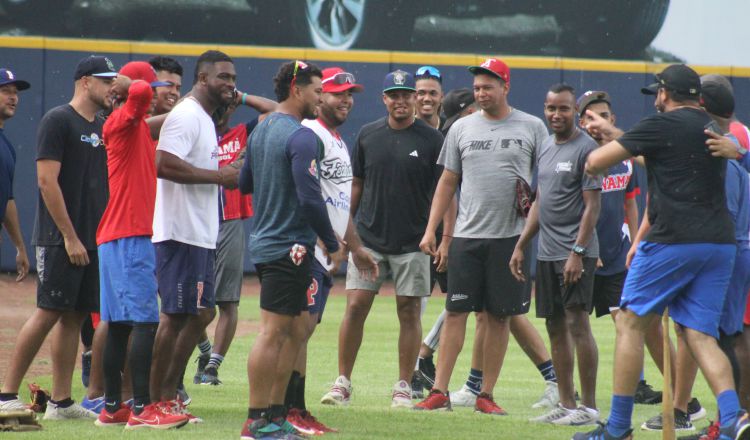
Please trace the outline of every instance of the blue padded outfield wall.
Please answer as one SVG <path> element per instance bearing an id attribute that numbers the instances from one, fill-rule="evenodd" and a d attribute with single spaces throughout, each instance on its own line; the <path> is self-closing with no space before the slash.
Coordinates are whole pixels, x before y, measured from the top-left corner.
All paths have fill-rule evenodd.
<path id="1" fill-rule="evenodd" d="M 471 77 L 465 66 L 479 64 L 485 55 L 441 54 L 370 51 L 326 51 L 307 49 L 185 44 L 140 43 L 120 41 L 65 39 L 37 37 L 0 37 L 0 67 L 8 67 L 20 78 L 31 82 L 31 89 L 20 93 L 20 102 L 15 117 L 6 123 L 5 131 L 18 153 L 14 189 L 24 235 L 33 267 L 34 250 L 29 245 L 34 222 L 37 197 L 35 158 L 37 124 L 47 110 L 69 101 L 73 91 L 73 70 L 80 59 L 90 54 L 108 55 L 118 67 L 131 60 L 143 60 L 154 55 L 174 56 L 184 67 L 183 94 L 189 90 L 196 58 L 207 49 L 220 49 L 234 58 L 238 77 L 237 87 L 242 91 L 274 99 L 272 79 L 282 61 L 297 59 L 306 60 L 324 67 L 337 65 L 354 73 L 366 90 L 356 96 L 354 109 L 341 131 L 348 145 L 352 145 L 358 129 L 364 124 L 385 115 L 381 97 L 382 80 L 387 73 L 398 68 L 412 72 L 422 65 L 435 65 L 443 74 L 445 91 L 461 87 L 471 87 Z M 607 90 L 613 98 L 613 109 L 620 127 L 627 129 L 641 118 L 654 112 L 653 99 L 640 94 L 639 89 L 653 81 L 653 73 L 660 71 L 665 65 L 643 62 L 532 57 L 506 57 L 502 57 L 511 66 L 511 90 L 509 100 L 512 106 L 543 118 L 543 103 L 548 87 L 554 83 L 565 82 L 575 87 L 578 93 L 591 89 Z M 730 78 L 734 86 L 738 119 L 750 122 L 750 68 L 692 66 L 701 73 L 720 73 Z M 4 271 L 14 270 L 15 250 L 4 233 L 1 266 Z M 242 109 L 235 114 L 233 123 L 240 123 L 254 116 L 252 110 Z M 250 259 L 246 258 L 246 269 L 250 269 Z"/>

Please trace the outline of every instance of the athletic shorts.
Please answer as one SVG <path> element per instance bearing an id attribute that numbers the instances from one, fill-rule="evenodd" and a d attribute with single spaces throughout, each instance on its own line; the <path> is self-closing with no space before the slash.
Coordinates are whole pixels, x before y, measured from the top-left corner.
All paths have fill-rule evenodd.
<path id="1" fill-rule="evenodd" d="M 379 266 L 379 278 L 374 281 L 364 279 L 359 273 L 350 254 L 347 268 L 346 285 L 346 290 L 365 290 L 377 293 L 385 280 L 391 274 L 394 281 L 396 296 L 425 297 L 431 294 L 430 284 L 430 256 L 420 252 L 416 252 L 401 254 L 382 254 L 367 248 Z"/>
<path id="2" fill-rule="evenodd" d="M 311 252 L 307 252 L 299 262 L 299 264 L 295 264 L 289 254 L 277 260 L 265 263 L 256 264 L 257 274 L 261 283 L 260 300 L 261 309 L 281 315 L 298 316 L 303 311 L 308 310 L 308 291 L 312 280 L 311 261 L 314 257 Z"/>
<path id="3" fill-rule="evenodd" d="M 443 272 L 437 272 L 436 267 L 438 266 L 433 263 L 433 257 L 430 257 L 430 293 L 434 288 L 436 283 L 438 284 L 441 292 L 446 294 L 448 291 L 447 270 Z"/>
<path id="4" fill-rule="evenodd" d="M 239 302 L 243 278 L 245 241 L 243 223 L 241 219 L 224 221 L 220 224 L 216 252 L 215 290 L 217 303 L 228 302 Z"/>
<path id="5" fill-rule="evenodd" d="M 577 283 L 567 286 L 563 285 L 564 269 L 567 260 L 549 261 L 537 261 L 536 282 L 536 313 L 538 318 L 550 318 L 563 315 L 566 309 L 581 305 L 587 312 L 591 313 L 593 306 L 594 275 L 596 268 L 597 258 L 583 257 L 583 264 L 584 272 Z"/>
<path id="6" fill-rule="evenodd" d="M 623 287 L 627 274 L 627 269 L 626 271 L 610 275 L 594 275 L 593 300 L 594 308 L 597 318 L 610 314 L 613 311 L 619 309 Z"/>
<path id="7" fill-rule="evenodd" d="M 742 332 L 748 289 L 750 289 L 750 248 L 743 247 L 736 250 L 736 254 L 734 267 L 724 303 L 719 328 L 723 334 L 731 336 Z"/>
<path id="8" fill-rule="evenodd" d="M 639 244 L 625 283 L 620 308 L 629 309 L 641 317 L 651 313 L 661 315 L 666 307 L 669 306 L 669 314 L 676 323 L 718 338 L 718 329 L 724 301 L 733 270 L 736 248 L 734 244 L 691 243 L 681 244 L 652 243 L 644 241 Z"/>
<path id="9" fill-rule="evenodd" d="M 318 315 L 318 323 L 322 322 L 322 317 L 329 294 L 333 284 L 333 280 L 329 273 L 321 264 L 318 260 L 313 258 L 312 267 L 312 280 L 307 291 L 307 302 L 309 313 Z"/>
<path id="10" fill-rule="evenodd" d="M 97 251 L 88 251 L 89 264 L 85 266 L 77 266 L 72 264 L 64 246 L 36 246 L 36 253 L 37 270 L 39 279 L 37 287 L 37 307 L 44 309 L 63 311 L 99 312 L 99 264 Z"/>
<path id="11" fill-rule="evenodd" d="M 454 238 L 449 248 L 448 270 L 451 274 L 448 280 L 448 294 L 446 298 L 446 310 L 452 312 L 479 312 L 484 310 L 497 316 L 508 316 L 528 313 L 530 306 L 530 292 L 529 283 L 519 282 L 513 277 L 509 268 L 509 262 L 519 237 L 515 236 L 508 238 L 492 239 Z M 528 260 L 525 260 L 524 272 L 528 273 Z"/>
<path id="12" fill-rule="evenodd" d="M 161 300 L 161 312 L 167 314 L 183 314 L 198 315 L 199 309 L 213 308 L 215 304 L 214 278 L 215 274 L 215 250 L 200 247 L 172 240 L 154 243 L 156 258 L 156 271 L 159 295 Z"/>
<path id="13" fill-rule="evenodd" d="M 159 323 L 159 310 L 155 272 L 155 254 L 154 247 L 149 237 L 140 236 L 122 238 L 99 245 L 100 291 L 101 319 L 108 322 L 147 323 Z"/>

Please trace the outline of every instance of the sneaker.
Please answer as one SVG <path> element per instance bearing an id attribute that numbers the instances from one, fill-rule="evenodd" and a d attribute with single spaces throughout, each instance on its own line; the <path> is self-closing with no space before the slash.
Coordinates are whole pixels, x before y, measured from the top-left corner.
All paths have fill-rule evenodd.
<path id="1" fill-rule="evenodd" d="M 392 390 L 392 399 L 391 408 L 413 408 L 413 403 L 411 397 L 411 388 L 407 382 L 403 380 L 401 380 L 395 384 Z"/>
<path id="2" fill-rule="evenodd" d="M 24 404 L 20 399 L 16 398 L 11 400 L 4 401 L 0 401 L 0 413 L 18 411 L 23 411 L 28 409 L 27 405 Z"/>
<path id="3" fill-rule="evenodd" d="M 204 369 L 198 383 L 205 385 L 212 385 L 216 386 L 222 383 L 218 377 L 218 371 L 216 367 L 211 366 Z"/>
<path id="4" fill-rule="evenodd" d="M 319 431 L 308 424 L 304 418 L 301 411 L 295 408 L 291 408 L 288 412 L 286 419 L 286 421 L 298 431 L 303 434 L 308 435 L 322 435 L 323 431 Z"/>
<path id="5" fill-rule="evenodd" d="M 167 405 L 171 414 L 178 415 L 182 415 L 188 418 L 188 423 L 196 424 L 205 422 L 204 420 L 190 413 L 185 404 L 179 400 L 173 400 L 165 403 Z"/>
<path id="6" fill-rule="evenodd" d="M 599 422 L 599 426 L 592 431 L 584 433 L 575 433 L 571 440 L 625 440 L 632 439 L 632 429 L 628 431 L 621 436 L 617 437 L 613 436 L 607 431 L 606 427 L 603 423 Z"/>
<path id="7" fill-rule="evenodd" d="M 413 406 L 413 410 L 424 410 L 428 411 L 439 410 L 452 411 L 451 404 L 451 400 L 448 394 L 445 394 L 438 390 L 433 389 L 425 399 Z"/>
<path id="8" fill-rule="evenodd" d="M 303 410 L 301 413 L 303 418 L 307 424 L 318 431 L 322 433 L 334 433 L 338 432 L 338 430 L 327 426 L 320 422 L 307 410 Z"/>
<path id="9" fill-rule="evenodd" d="M 421 373 L 416 369 L 413 373 L 411 381 L 412 395 L 412 399 L 424 399 L 424 392 L 425 386 L 422 380 Z"/>
<path id="10" fill-rule="evenodd" d="M 553 421 L 552 424 L 563 426 L 576 426 L 595 425 L 600 422 L 599 415 L 599 411 L 584 406 L 580 406 L 572 411 L 565 417 Z"/>
<path id="11" fill-rule="evenodd" d="M 688 403 L 687 410 L 691 421 L 697 421 L 702 419 L 706 417 L 706 411 L 701 405 L 697 398 L 692 398 Z"/>
<path id="12" fill-rule="evenodd" d="M 127 424 L 129 420 L 131 412 L 129 407 L 128 407 L 123 404 L 121 404 L 119 409 L 113 414 L 106 410 L 101 411 L 96 421 L 94 422 L 96 426 L 104 427 L 107 426 L 119 426 Z"/>
<path id="13" fill-rule="evenodd" d="M 80 419 L 97 419 L 99 415 L 94 412 L 84 408 L 80 404 L 75 403 L 65 408 L 61 407 L 53 402 L 49 401 L 43 419 L 46 420 Z"/>
<path id="14" fill-rule="evenodd" d="M 637 386 L 636 392 L 634 396 L 634 403 L 639 404 L 644 404 L 651 405 L 658 404 L 662 402 L 662 392 L 653 390 L 652 386 L 648 384 L 645 380 L 640 380 Z"/>
<path id="15" fill-rule="evenodd" d="M 695 429 L 691 422 L 690 418 L 687 413 L 686 413 L 676 408 L 674 410 L 674 415 L 675 431 L 694 431 Z M 662 414 L 658 414 L 645 422 L 641 425 L 641 429 L 647 431 L 661 431 L 663 426 L 663 421 Z"/>
<path id="16" fill-rule="evenodd" d="M 450 394 L 450 401 L 453 406 L 466 407 L 474 407 L 476 404 L 477 394 L 472 391 L 465 383 L 460 390 Z"/>
<path id="17" fill-rule="evenodd" d="M 574 410 L 570 410 L 565 408 L 559 404 L 554 408 L 547 413 L 540 416 L 529 419 L 530 422 L 535 423 L 547 423 L 554 424 L 556 420 L 562 419 L 569 416 Z"/>
<path id="18" fill-rule="evenodd" d="M 507 412 L 501 407 L 495 403 L 492 396 L 485 393 L 480 393 L 476 400 L 474 411 L 486 414 L 500 416 L 507 415 Z"/>
<path id="19" fill-rule="evenodd" d="M 271 420 L 271 424 L 277 425 L 280 429 L 281 433 L 285 434 L 285 437 L 281 437 L 288 440 L 295 439 L 304 439 L 301 432 L 294 427 L 287 419 L 279 417 L 279 418 Z"/>
<path id="20" fill-rule="evenodd" d="M 192 400 L 185 388 L 184 383 L 180 383 L 177 388 L 176 395 L 176 400 L 178 400 L 184 404 L 186 406 L 190 404 Z"/>
<path id="21" fill-rule="evenodd" d="M 142 428 L 161 429 L 180 428 L 188 423 L 188 419 L 185 415 L 177 414 L 173 414 L 169 411 L 165 411 L 163 406 L 161 406 L 157 403 L 152 403 L 144 407 L 140 414 L 136 414 L 131 411 L 130 416 L 125 427 L 126 430 L 133 430 Z"/>
<path id="22" fill-rule="evenodd" d="M 193 379 L 194 384 L 202 384 L 202 376 L 207 365 L 208 365 L 210 358 L 210 354 L 199 354 L 199 355 L 194 362 L 197 363 L 197 369 Z"/>
<path id="23" fill-rule="evenodd" d="M 81 354 L 81 366 L 82 370 L 81 374 L 81 378 L 84 388 L 88 388 L 90 379 L 91 368 L 92 360 L 92 352 L 89 350 Z"/>
<path id="24" fill-rule="evenodd" d="M 330 391 L 323 396 L 321 400 L 321 404 L 334 405 L 349 405 L 351 396 L 353 390 L 351 382 L 345 376 L 339 376 L 331 387 Z"/>
<path id="25" fill-rule="evenodd" d="M 104 408 L 105 400 L 103 396 L 93 399 L 89 399 L 86 395 L 82 400 L 80 405 L 84 408 L 93 412 L 97 414 L 100 414 Z"/>
<path id="26" fill-rule="evenodd" d="M 263 418 L 255 420 L 248 418 L 244 424 L 241 433 L 241 440 L 279 439 L 287 438 L 287 434 L 284 433 L 279 426 L 269 422 Z"/>
<path id="27" fill-rule="evenodd" d="M 426 358 L 422 358 L 418 364 L 418 370 L 421 374 L 422 380 L 426 389 L 431 389 L 434 385 L 436 372 L 436 368 L 433 362 L 433 357 L 431 356 Z"/>
<path id="28" fill-rule="evenodd" d="M 532 405 L 532 409 L 549 408 L 554 408 L 559 402 L 559 395 L 558 386 L 556 382 L 550 381 L 546 381 L 546 385 L 544 393 L 538 401 Z"/>
<path id="29" fill-rule="evenodd" d="M 720 433 L 720 427 L 718 421 L 710 423 L 707 427 L 703 428 L 700 432 L 690 435 L 678 437 L 678 440 L 715 440 L 719 439 Z"/>
<path id="30" fill-rule="evenodd" d="M 750 420 L 746 411 L 742 410 L 737 415 L 738 417 L 732 426 L 725 428 L 721 428 L 718 438 L 720 440 L 746 440 L 750 439 Z"/>

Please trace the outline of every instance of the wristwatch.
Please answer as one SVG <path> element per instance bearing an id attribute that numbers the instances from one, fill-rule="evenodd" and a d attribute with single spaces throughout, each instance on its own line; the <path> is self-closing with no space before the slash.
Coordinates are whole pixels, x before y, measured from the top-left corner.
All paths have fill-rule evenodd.
<path id="1" fill-rule="evenodd" d="M 572 249 L 572 252 L 576 254 L 577 255 L 582 257 L 586 255 L 587 249 L 581 245 L 575 244 Z"/>

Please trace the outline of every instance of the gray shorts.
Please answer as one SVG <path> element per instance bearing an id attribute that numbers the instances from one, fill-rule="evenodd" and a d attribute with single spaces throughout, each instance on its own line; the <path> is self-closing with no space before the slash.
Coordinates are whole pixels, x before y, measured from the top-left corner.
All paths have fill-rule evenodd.
<path id="1" fill-rule="evenodd" d="M 243 223 L 241 219 L 224 221 L 220 225 L 216 253 L 215 287 L 216 299 L 216 303 L 225 302 L 239 302 L 243 277 L 244 246 L 245 242 Z"/>
<path id="2" fill-rule="evenodd" d="M 346 282 L 346 290 L 352 290 L 356 289 L 372 291 L 377 293 L 383 283 L 390 274 L 394 280 L 396 295 L 400 296 L 423 297 L 429 296 L 431 292 L 430 275 L 430 256 L 420 252 L 400 254 L 382 254 L 367 248 L 379 265 L 379 278 L 374 281 L 365 280 L 360 275 L 350 255 L 348 264 Z"/>

